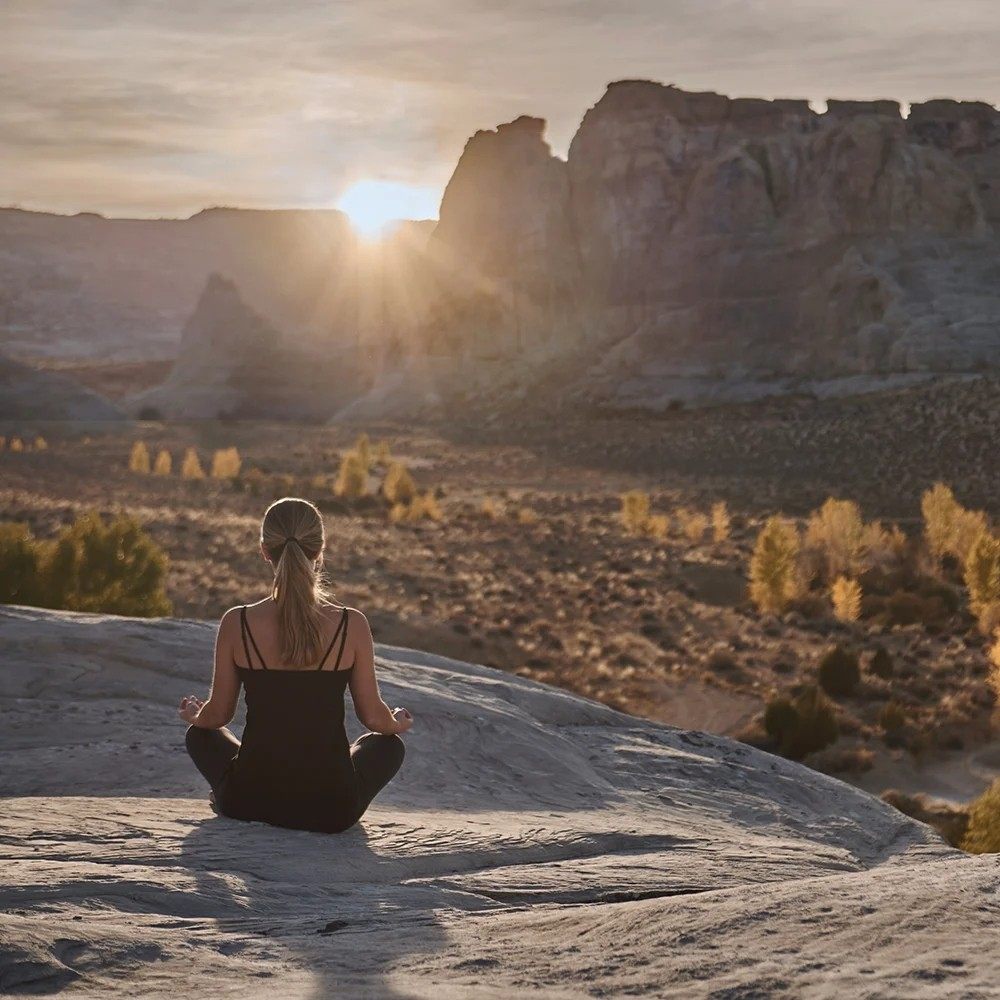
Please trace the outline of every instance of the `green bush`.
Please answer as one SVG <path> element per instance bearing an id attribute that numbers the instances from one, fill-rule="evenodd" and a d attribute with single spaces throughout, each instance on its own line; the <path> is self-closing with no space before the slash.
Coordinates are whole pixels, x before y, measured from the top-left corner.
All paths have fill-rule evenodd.
<path id="1" fill-rule="evenodd" d="M 794 760 L 798 760 L 829 745 L 837 739 L 838 731 L 834 708 L 818 687 L 809 684 L 793 701 L 781 695 L 769 701 L 764 714 L 764 728 L 775 743 L 780 754 Z"/>
<path id="2" fill-rule="evenodd" d="M 15 604 L 35 604 L 37 600 L 39 560 L 38 546 L 26 524 L 3 521 L 0 525 L 0 603 Z"/>
<path id="3" fill-rule="evenodd" d="M 1000 853 L 1000 780 L 997 780 L 971 804 L 969 811 L 969 821 L 967 831 L 961 843 L 962 850 L 972 853 Z"/>
<path id="4" fill-rule="evenodd" d="M 131 517 L 122 515 L 106 524 L 98 514 L 84 514 L 52 542 L 39 541 L 22 525 L 0 524 L 0 599 L 17 601 L 36 606 L 78 611 L 99 612 L 146 617 L 169 614 L 172 608 L 162 588 L 168 562 L 163 552 Z"/>
<path id="5" fill-rule="evenodd" d="M 819 683 L 825 692 L 831 695 L 841 697 L 850 695 L 856 690 L 861 678 L 859 663 L 857 654 L 838 645 L 828 650 L 820 660 L 818 676 Z"/>
<path id="6" fill-rule="evenodd" d="M 170 614 L 171 606 L 162 588 L 168 565 L 166 556 L 134 518 L 123 514 L 107 523 L 96 513 L 82 515 L 72 526 L 64 530 L 45 553 L 40 574 L 43 606 L 89 612 L 100 612 L 145 617 Z"/>

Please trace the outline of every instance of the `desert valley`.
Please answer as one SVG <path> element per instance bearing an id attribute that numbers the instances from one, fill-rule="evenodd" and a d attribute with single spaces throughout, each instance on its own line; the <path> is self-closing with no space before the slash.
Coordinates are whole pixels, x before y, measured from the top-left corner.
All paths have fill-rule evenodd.
<path id="1" fill-rule="evenodd" d="M 949 881 L 964 855 L 1000 850 L 1000 814 L 988 791 L 1000 774 L 1000 539 L 1000 112 L 987 103 L 860 101 L 753 100 L 628 79 L 612 84 L 583 118 L 564 159 L 549 150 L 542 119 L 525 116 L 469 139 L 433 221 L 409 222 L 366 240 L 339 211 L 209 209 L 185 219 L 124 219 L 0 209 L 0 604 L 0 653 L 5 659 L 2 793 L 17 805 L 2 839 L 25 883 L 0 893 L 14 916 L 4 989 L 114 991 L 154 959 L 165 971 L 134 995 L 159 995 L 185 958 L 165 920 L 191 931 L 219 996 L 239 957 L 241 977 L 291 969 L 295 994 L 346 986 L 358 995 L 530 994 L 702 996 L 990 996 L 991 978 L 958 943 L 982 933 L 996 899 L 992 859 L 966 859 L 961 892 Z M 258 547 L 259 517 L 272 499 L 307 496 L 325 513 L 329 543 L 325 569 L 336 599 L 366 611 L 393 685 L 429 714 L 414 786 L 389 800 L 403 818 L 345 849 L 373 878 L 365 898 L 328 877 L 323 885 L 346 904 L 336 921 L 312 896 L 298 904 L 290 868 L 273 883 L 250 856 L 217 872 L 205 818 L 188 830 L 181 801 L 194 790 L 173 756 L 165 693 L 210 681 L 209 623 L 271 583 Z M 837 986 L 803 941 L 766 967 L 719 964 L 692 942 L 709 931 L 712 892 L 748 953 L 768 945 L 750 902 L 832 923 L 843 947 L 851 948 L 851 884 L 888 935 L 903 885 L 953 906 L 953 932 L 922 965 L 887 938 Z M 62 537 L 129 517 L 164 558 L 154 601 L 143 610 L 45 591 Z M 77 717 L 67 722 L 74 777 L 46 784 L 61 738 L 37 713 L 72 696 L 68 666 L 45 661 L 80 654 L 82 697 L 103 714 L 110 744 Z M 71 910 L 55 908 L 62 947 L 49 943 L 30 900 L 61 857 L 73 867 L 52 875 L 64 902 L 97 878 L 101 933 L 76 940 Z M 465 768 L 451 827 L 431 807 L 437 757 L 472 735 L 477 704 L 488 718 L 480 772 Z M 632 941 L 644 921 L 655 921 L 663 953 L 644 974 L 636 953 L 606 967 L 572 943 L 571 905 L 595 937 Z M 155 785 L 87 776 L 88 763 L 118 766 L 133 724 L 169 759 Z M 361 931 L 391 940 L 393 912 L 414 916 L 429 938 L 406 937 L 378 975 L 355 968 L 344 940 Z M 519 781 L 531 803 L 514 863 L 491 846 L 492 813 L 512 812 Z M 133 865 L 139 943 L 130 943 L 100 865 Z M 124 806 L 103 817 L 101 796 L 146 795 L 134 855 L 115 856 Z M 188 903 L 162 867 L 163 830 L 194 872 Z M 578 785 L 555 792 L 529 776 L 541 758 L 548 773 L 580 767 Z M 321 960 L 314 932 L 333 947 L 340 974 L 306 975 Z M 519 963 L 534 933 L 552 949 L 544 968 Z M 22 855 L 36 808 L 49 815 L 30 859 Z M 178 662 L 162 663 L 136 640 L 166 641 Z M 502 758 L 506 723 L 523 738 L 512 762 Z M 937 918 L 925 914 L 910 930 L 924 948 Z M 73 817 L 52 818 L 53 797 L 73 794 Z M 241 924 L 254 892 L 263 908 L 257 927 Z M 624 827 L 608 828 L 607 802 L 623 809 Z M 473 702 L 450 708 L 453 681 Z M 732 794 L 723 808 L 711 795 L 720 780 Z M 393 859 L 393 879 L 378 874 L 379 854 Z"/>

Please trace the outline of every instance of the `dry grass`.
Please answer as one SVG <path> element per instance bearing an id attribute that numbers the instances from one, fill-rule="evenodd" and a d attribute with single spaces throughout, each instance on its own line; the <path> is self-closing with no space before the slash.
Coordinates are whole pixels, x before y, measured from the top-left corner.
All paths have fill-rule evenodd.
<path id="1" fill-rule="evenodd" d="M 382 489 L 383 494 L 390 504 L 410 504 L 417 495 L 416 485 L 411 474 L 405 465 L 397 461 L 391 463 L 388 468 L 383 482 Z"/>
<path id="2" fill-rule="evenodd" d="M 729 539 L 731 531 L 731 519 L 727 505 L 724 501 L 714 503 L 711 510 L 713 538 L 716 543 L 724 543 Z"/>
<path id="3" fill-rule="evenodd" d="M 135 442 L 131 449 L 129 460 L 129 470 L 138 474 L 149 474 L 151 469 L 149 452 L 145 442 L 140 440 Z"/>
<path id="4" fill-rule="evenodd" d="M 186 451 L 183 458 L 181 468 L 181 477 L 185 480 L 201 480 L 205 478 L 205 474 L 196 450 L 190 446 Z"/>
<path id="5" fill-rule="evenodd" d="M 346 499 L 360 499 L 368 494 L 368 468 L 362 456 L 355 451 L 349 451 L 342 457 L 334 490 L 337 495 Z"/>
<path id="6" fill-rule="evenodd" d="M 216 450 L 213 455 L 211 470 L 211 478 L 227 480 L 238 478 L 241 470 L 241 460 L 239 452 L 236 447 Z"/>

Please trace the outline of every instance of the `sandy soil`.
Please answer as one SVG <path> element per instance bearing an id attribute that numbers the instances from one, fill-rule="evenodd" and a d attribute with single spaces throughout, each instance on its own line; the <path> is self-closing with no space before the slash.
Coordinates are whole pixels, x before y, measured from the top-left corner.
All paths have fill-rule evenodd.
<path id="1" fill-rule="evenodd" d="M 359 827 L 339 837 L 292 832 L 212 816 L 199 778 L 183 752 L 174 702 L 207 679 L 213 634 L 210 623 L 133 620 L 0 608 L 0 857 L 0 992 L 157 997 L 198 992 L 214 996 L 501 997 L 518 996 L 835 997 L 985 997 L 993 993 L 1000 967 L 991 946 L 1000 912 L 1000 867 L 992 857 L 971 858 L 949 849 L 927 828 L 839 781 L 725 739 L 638 721 L 592 701 L 484 668 L 385 646 L 379 650 L 384 690 L 416 714 L 403 770 Z"/>

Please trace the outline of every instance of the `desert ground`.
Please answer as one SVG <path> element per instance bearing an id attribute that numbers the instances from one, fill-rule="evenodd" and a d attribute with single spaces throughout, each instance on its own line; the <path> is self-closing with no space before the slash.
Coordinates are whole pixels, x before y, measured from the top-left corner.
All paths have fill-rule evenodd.
<path id="1" fill-rule="evenodd" d="M 293 492 L 317 500 L 326 512 L 329 540 L 327 572 L 336 599 L 366 610 L 378 640 L 486 665 L 562 687 L 647 719 L 736 736 L 767 747 L 759 717 L 767 699 L 814 679 L 819 656 L 835 642 L 852 646 L 866 664 L 878 646 L 887 649 L 895 666 L 891 679 L 866 671 L 858 691 L 835 702 L 841 738 L 806 762 L 876 792 L 892 787 L 962 803 L 982 790 L 997 772 L 985 643 L 969 614 L 960 611 L 929 623 L 836 622 L 828 615 L 761 615 L 747 599 L 746 576 L 752 545 L 764 517 L 778 511 L 801 517 L 831 496 L 858 500 L 866 517 L 883 518 L 918 536 L 920 493 L 938 479 L 950 484 L 964 503 L 997 514 L 1000 472 L 991 452 L 998 430 L 998 382 L 985 378 L 940 380 L 930 385 L 848 399 L 793 398 L 724 408 L 673 412 L 655 420 L 547 407 L 544 398 L 422 425 L 311 426 L 269 423 L 112 423 L 7 426 L 0 433 L 46 437 L 46 450 L 0 451 L 0 518 L 26 522 L 44 538 L 85 510 L 126 510 L 138 517 L 171 558 L 167 589 L 175 615 L 211 620 L 231 606 L 263 595 L 269 582 L 255 542 L 259 518 L 271 498 Z M 379 498 L 348 504 L 333 494 L 339 459 L 362 432 L 388 443 L 393 457 L 409 466 L 420 489 L 436 492 L 441 520 L 393 524 Z M 654 509 L 673 517 L 666 539 L 633 536 L 619 522 L 620 496 L 630 488 L 649 491 Z M 183 451 L 194 446 L 206 466 L 214 449 L 237 446 L 244 464 L 238 481 L 182 480 L 177 474 Z M 724 501 L 733 521 L 728 539 L 691 541 L 679 528 L 678 509 L 703 512 Z M 170 478 L 129 472 L 129 451 L 136 440 L 173 455 Z M 890 735 L 880 725 L 880 714 L 889 701 L 903 708 L 905 722 Z M 369 485 L 377 493 L 381 473 L 375 468 Z"/>

